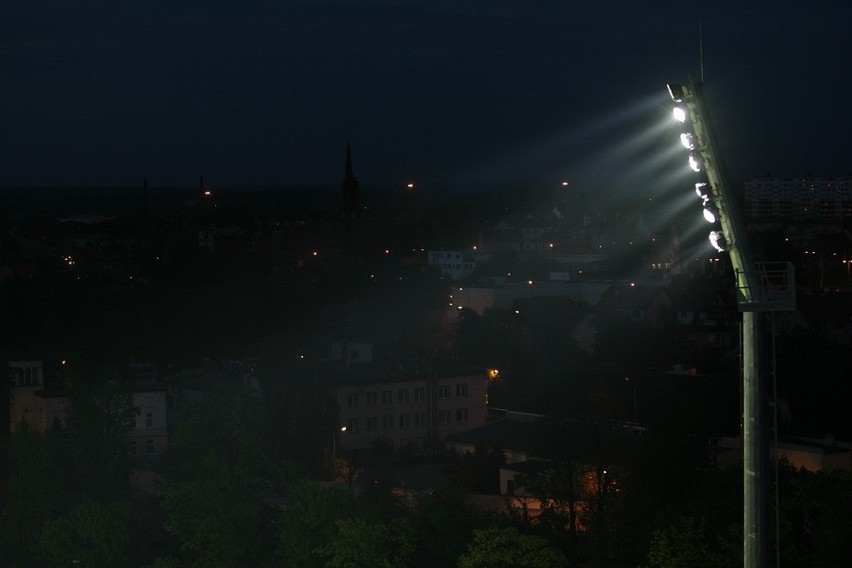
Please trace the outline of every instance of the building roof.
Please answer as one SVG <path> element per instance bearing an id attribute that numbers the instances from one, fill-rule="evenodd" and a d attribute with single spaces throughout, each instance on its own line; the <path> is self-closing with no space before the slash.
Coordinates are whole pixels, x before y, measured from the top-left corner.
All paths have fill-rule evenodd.
<path id="1" fill-rule="evenodd" d="M 370 364 L 351 365 L 347 368 L 344 364 L 338 361 L 330 362 L 334 366 L 328 366 L 319 372 L 333 385 L 340 386 L 378 383 L 399 382 L 467 376 L 480 376 L 485 380 L 485 369 L 461 362 L 443 359 L 435 360 L 420 360 L 401 362 L 396 365 Z"/>
<path id="2" fill-rule="evenodd" d="M 534 421 L 523 421 L 506 418 L 469 430 L 448 436 L 446 441 L 484 447 L 496 450 L 510 449 L 516 451 L 528 451 L 534 448 L 535 441 L 540 433 L 540 426 Z"/>

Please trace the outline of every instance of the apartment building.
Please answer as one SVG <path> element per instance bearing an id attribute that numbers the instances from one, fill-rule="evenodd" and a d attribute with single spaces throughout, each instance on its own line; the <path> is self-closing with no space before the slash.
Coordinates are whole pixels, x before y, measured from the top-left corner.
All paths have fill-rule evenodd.
<path id="1" fill-rule="evenodd" d="M 343 450 L 356 450 L 372 448 L 378 443 L 390 444 L 394 450 L 420 452 L 441 442 L 448 436 L 485 424 L 487 407 L 486 376 L 484 372 L 480 374 L 457 374 L 427 377 L 399 377 L 338 385 L 333 390 L 339 409 L 340 430 L 338 447 Z"/>
<path id="2" fill-rule="evenodd" d="M 842 222 L 852 220 L 852 176 L 830 178 L 812 177 L 777 178 L 771 177 L 751 178 L 744 183 L 744 198 L 743 202 L 745 216 L 750 219 L 782 219 L 798 221 L 825 222 Z"/>

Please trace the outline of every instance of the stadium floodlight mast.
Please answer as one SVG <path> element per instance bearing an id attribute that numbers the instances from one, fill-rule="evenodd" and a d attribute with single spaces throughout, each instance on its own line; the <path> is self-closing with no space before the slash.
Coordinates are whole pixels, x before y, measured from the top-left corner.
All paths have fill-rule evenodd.
<path id="1" fill-rule="evenodd" d="M 766 484 L 765 473 L 767 459 L 762 422 L 763 397 L 760 376 L 762 357 L 760 343 L 763 318 L 759 312 L 794 309 L 795 299 L 791 266 L 786 262 L 786 267 L 769 275 L 764 262 L 759 266 L 752 260 L 745 228 L 735 198 L 727 191 L 703 106 L 700 85 L 669 84 L 668 89 L 674 104 L 673 114 L 676 121 L 691 130 L 681 133 L 681 142 L 689 152 L 689 165 L 701 179 L 695 185 L 695 190 L 702 203 L 705 219 L 714 226 L 708 238 L 715 251 L 728 253 L 736 280 L 738 308 L 742 314 L 742 353 L 743 407 L 742 411 L 744 512 L 743 516 L 744 564 L 746 568 L 764 567 L 766 556 L 764 498 Z M 764 284 L 774 278 L 776 285 L 770 286 Z"/>

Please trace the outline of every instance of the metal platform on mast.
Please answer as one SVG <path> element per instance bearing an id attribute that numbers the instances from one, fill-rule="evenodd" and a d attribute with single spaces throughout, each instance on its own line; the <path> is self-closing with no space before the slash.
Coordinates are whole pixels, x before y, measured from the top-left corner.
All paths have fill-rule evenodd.
<path id="1" fill-rule="evenodd" d="M 755 270 L 748 273 L 738 271 L 736 276 L 737 288 L 738 312 L 765 312 L 792 311 L 796 309 L 796 298 L 795 277 L 793 265 L 788 262 L 754 262 Z M 753 284 L 749 290 L 749 283 Z"/>

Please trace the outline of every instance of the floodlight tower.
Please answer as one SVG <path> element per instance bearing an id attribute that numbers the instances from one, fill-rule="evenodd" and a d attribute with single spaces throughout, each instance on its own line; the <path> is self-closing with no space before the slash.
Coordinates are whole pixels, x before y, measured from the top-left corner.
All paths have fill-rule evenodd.
<path id="1" fill-rule="evenodd" d="M 681 142 L 689 151 L 689 164 L 698 177 L 695 188 L 704 208 L 704 218 L 714 226 L 709 236 L 712 245 L 718 252 L 728 252 L 735 276 L 738 309 L 742 314 L 742 408 L 744 527 L 744 567 L 759 568 L 765 566 L 765 526 L 764 499 L 766 482 L 764 465 L 768 462 L 762 420 L 764 398 L 761 377 L 762 366 L 761 345 L 764 323 L 761 313 L 795 309 L 795 289 L 791 263 L 755 263 L 751 255 L 745 227 L 736 199 L 725 186 L 708 119 L 704 110 L 700 86 L 669 84 L 668 89 L 675 106 L 673 115 L 678 122 L 691 125 L 691 130 L 681 133 Z"/>

